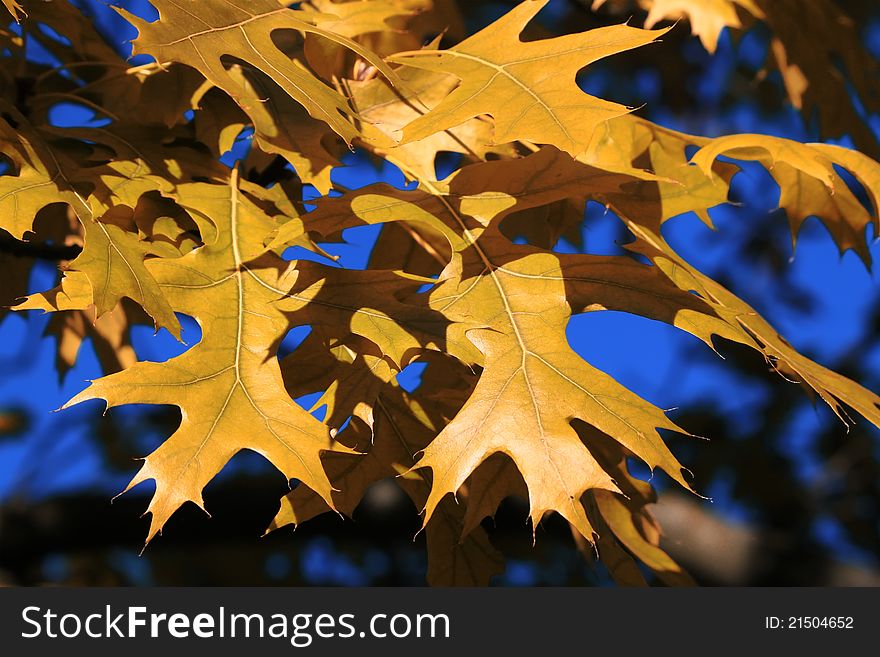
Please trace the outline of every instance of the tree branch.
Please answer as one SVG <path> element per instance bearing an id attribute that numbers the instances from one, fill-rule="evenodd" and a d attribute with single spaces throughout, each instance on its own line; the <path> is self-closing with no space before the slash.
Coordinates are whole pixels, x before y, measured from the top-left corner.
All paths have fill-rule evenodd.
<path id="1" fill-rule="evenodd" d="M 75 245 L 59 245 L 42 242 L 26 242 L 18 240 L 5 233 L 0 233 L 0 253 L 5 253 L 13 256 L 53 261 L 72 260 L 82 251 L 82 247 Z"/>

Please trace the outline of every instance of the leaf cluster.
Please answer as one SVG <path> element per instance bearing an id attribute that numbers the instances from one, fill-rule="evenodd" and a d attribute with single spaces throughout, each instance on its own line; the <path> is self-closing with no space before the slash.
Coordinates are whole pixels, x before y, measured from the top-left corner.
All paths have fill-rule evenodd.
<path id="1" fill-rule="evenodd" d="M 54 254 L 61 263 L 58 286 L 14 302 L 14 309 L 51 311 L 60 370 L 71 368 L 84 339 L 92 338 L 107 373 L 69 401 L 177 406 L 181 425 L 144 461 L 128 487 L 154 479 L 148 542 L 187 501 L 203 507 L 202 490 L 239 450 L 255 450 L 297 485 L 284 497 L 271 529 L 298 524 L 332 509 L 350 517 L 371 484 L 392 477 L 424 513 L 431 584 L 483 585 L 504 566 L 482 523 L 508 495 L 527 497 L 533 531 L 548 512 L 563 516 L 584 553 L 596 552 L 620 584 L 645 584 L 643 565 L 668 584 L 688 583 L 690 578 L 659 547 L 660 530 L 649 511 L 655 490 L 629 470 L 635 459 L 689 488 L 689 477 L 666 443 L 670 433 L 690 435 L 660 409 L 577 356 L 565 336 L 573 314 L 616 310 L 667 323 L 715 348 L 721 338 L 758 352 L 770 368 L 828 404 L 847 423 L 852 411 L 880 426 L 880 396 L 801 355 L 747 303 L 685 261 L 664 239 L 662 225 L 680 214 L 694 213 L 711 227 L 710 208 L 726 203 L 739 160 L 765 167 L 777 185 L 794 240 L 807 217 L 819 216 L 842 252 L 852 250 L 870 266 L 866 229 L 879 230 L 880 165 L 859 151 L 759 135 L 734 135 L 711 139 L 672 131 L 578 88 L 577 73 L 600 59 L 654 44 L 665 32 L 620 24 L 562 36 L 523 40 L 545 0 L 526 0 L 477 33 L 464 38 L 456 3 L 443 0 L 313 0 L 290 7 L 276 0 L 150 0 L 160 15 L 153 23 L 118 9 L 140 32 L 132 48 L 155 61 L 135 67 L 119 56 L 83 15 L 66 1 L 4 3 L 12 15 L 0 32 L 0 152 L 7 171 L 0 178 L 0 225 L 16 248 L 0 254 L 5 299 L 23 296 L 33 258 Z M 742 27 L 742 9 L 775 30 L 773 52 L 795 105 L 820 108 L 830 136 L 852 127 L 850 111 L 821 99 L 838 94 L 824 75 L 824 51 L 806 48 L 775 2 L 674 3 L 655 1 L 648 22 L 685 15 L 710 49 L 721 26 Z M 623 257 L 560 253 L 553 248 L 561 237 L 579 235 L 586 203 L 595 201 L 613 211 L 632 238 Z M 198 342 L 167 362 L 139 361 L 129 339 L 132 324 L 150 324 L 182 339 L 180 314 L 196 319 L 203 332 Z M 397 166 L 413 184 L 404 190 L 380 183 L 353 190 L 340 187 L 331 174 L 350 147 Z M 344 230 L 367 225 L 383 225 L 366 269 L 340 267 L 321 245 L 344 239 Z M 60 103 L 80 105 L 97 118 L 86 127 L 58 127 L 50 117 Z M 838 14 L 830 44 L 855 71 L 863 62 Z M 395 376 L 415 361 L 428 365 L 418 388 L 406 391 Z M 294 352 L 279 358 L 279 346 L 292 327 L 310 326 L 308 337 Z M 243 137 L 252 141 L 247 156 L 230 168 L 218 161 Z M 459 163 L 452 175 L 437 176 L 437 162 L 453 153 Z M 34 42 L 52 56 L 48 64 L 28 56 Z M 308 411 L 293 401 L 314 392 L 321 396 Z M 875 80 L 867 76 L 856 89 L 873 94 Z M 305 204 L 306 185 L 322 196 Z"/>

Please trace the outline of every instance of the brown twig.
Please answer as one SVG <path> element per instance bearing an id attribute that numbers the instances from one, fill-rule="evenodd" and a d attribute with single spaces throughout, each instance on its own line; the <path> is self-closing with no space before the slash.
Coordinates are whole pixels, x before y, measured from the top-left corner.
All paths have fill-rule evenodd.
<path id="1" fill-rule="evenodd" d="M 0 252 L 15 256 L 54 261 L 71 260 L 78 256 L 82 249 L 79 245 L 60 245 L 41 242 L 26 242 L 18 240 L 6 234 L 0 234 Z"/>

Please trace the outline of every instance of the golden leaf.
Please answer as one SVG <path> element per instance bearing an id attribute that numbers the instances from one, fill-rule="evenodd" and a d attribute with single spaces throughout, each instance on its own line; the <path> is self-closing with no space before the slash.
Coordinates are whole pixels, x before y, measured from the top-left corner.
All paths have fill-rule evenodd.
<path id="1" fill-rule="evenodd" d="M 99 379 L 69 402 L 67 406 L 91 399 L 104 399 L 109 407 L 133 403 L 177 405 L 182 410 L 180 428 L 146 459 L 128 488 L 148 479 L 156 480 L 156 491 L 149 508 L 152 518 L 148 541 L 158 532 L 176 509 L 189 500 L 203 508 L 201 490 L 240 449 L 250 449 L 263 455 L 290 479 L 299 479 L 330 503 L 331 486 L 319 459 L 321 451 L 344 448 L 334 444 L 327 428 L 295 404 L 285 391 L 274 350 L 288 328 L 284 314 L 274 305 L 288 290 L 296 275 L 271 253 L 264 253 L 263 238 L 275 224 L 239 191 L 235 175 L 228 186 L 195 183 L 178 187 L 174 196 L 199 225 L 205 245 L 178 259 L 153 259 L 146 264 L 177 311 L 194 316 L 204 329 L 202 339 L 185 353 L 164 363 L 140 362 L 122 372 Z"/>
<path id="2" fill-rule="evenodd" d="M 547 0 L 527 0 L 475 35 L 447 50 L 417 50 L 391 55 L 389 61 L 425 70 L 456 75 L 461 83 L 431 111 L 407 124 L 403 130 L 403 143 L 421 140 L 437 132 L 457 126 L 472 118 L 487 114 L 494 119 L 494 142 L 499 143 L 526 140 L 540 144 L 550 144 L 575 156 L 583 152 L 589 144 L 594 132 L 604 121 L 629 112 L 624 106 L 587 95 L 576 86 L 575 77 L 580 70 L 599 59 L 650 43 L 665 32 L 641 30 L 624 25 L 601 28 L 582 33 L 525 43 L 518 38 L 525 25 L 545 6 Z"/>
<path id="3" fill-rule="evenodd" d="M 865 229 L 868 225 L 873 226 L 875 235 L 880 231 L 880 165 L 861 153 L 833 145 L 817 144 L 805 144 L 781 138 L 759 135 L 733 135 L 712 140 L 698 151 L 692 160 L 708 177 L 715 158 L 724 155 L 737 159 L 758 161 L 769 171 L 781 189 L 779 205 L 786 211 L 791 225 L 793 245 L 804 221 L 811 216 L 818 216 L 834 238 L 841 252 L 853 249 L 868 266 L 871 260 Z M 872 207 L 870 213 L 855 196 L 835 169 L 835 165 L 844 168 L 860 182 L 868 195 Z"/>
<path id="4" fill-rule="evenodd" d="M 3 0 L 3 5 L 16 21 L 20 21 L 22 15 L 27 16 L 20 4 L 14 0 Z"/>
<path id="5" fill-rule="evenodd" d="M 274 33 L 287 30 L 303 34 L 313 34 L 345 46 L 371 63 L 391 79 L 395 76 L 384 63 L 349 38 L 321 26 L 326 22 L 335 23 L 335 18 L 309 11 L 282 6 L 275 0 L 197 0 L 150 0 L 161 16 L 157 22 L 149 23 L 121 8 L 115 8 L 139 30 L 139 36 L 133 43 L 133 53 L 149 53 L 159 62 L 179 62 L 196 68 L 212 83 L 226 92 L 250 115 L 256 108 L 243 85 L 228 73 L 222 62 L 224 56 L 235 57 L 264 72 L 288 95 L 303 106 L 311 116 L 325 122 L 348 143 L 358 134 L 349 119 L 352 111 L 345 98 L 287 55 L 273 39 Z"/>

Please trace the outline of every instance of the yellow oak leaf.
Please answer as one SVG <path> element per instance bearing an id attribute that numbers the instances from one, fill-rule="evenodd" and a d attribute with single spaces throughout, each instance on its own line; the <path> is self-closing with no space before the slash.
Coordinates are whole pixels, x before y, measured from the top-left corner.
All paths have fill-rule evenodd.
<path id="1" fill-rule="evenodd" d="M 754 0 L 639 0 L 639 5 L 649 12 L 644 24 L 648 29 L 665 20 L 677 20 L 686 18 L 690 23 L 693 34 L 699 37 L 707 51 L 714 54 L 721 32 L 726 28 L 738 29 L 743 27 L 740 8 L 756 16 L 761 14 Z M 607 4 L 607 0 L 594 0 L 592 8 L 596 10 Z"/>
<path id="2" fill-rule="evenodd" d="M 362 0 L 355 2 L 328 0 L 312 0 L 306 4 L 312 9 L 327 16 L 320 24 L 323 29 L 354 40 L 361 41 L 358 37 L 387 33 L 403 33 L 408 19 L 412 17 L 420 7 L 414 6 L 406 0 Z M 345 56 L 348 51 L 338 43 L 306 35 L 304 53 L 311 67 L 325 79 L 331 79 L 335 73 L 339 72 Z M 342 74 L 337 77 L 348 77 Z M 373 67 L 370 63 L 364 64 Z"/>
<path id="3" fill-rule="evenodd" d="M 92 289 L 88 278 L 84 272 L 72 271 L 66 273 L 56 287 L 46 291 L 29 295 L 24 300 L 14 307 L 15 310 L 42 310 L 46 312 L 52 312 L 70 310 L 84 310 L 92 304 Z"/>
<path id="4" fill-rule="evenodd" d="M 21 5 L 15 0 L 3 0 L 3 5 L 16 21 L 20 21 L 21 17 L 27 15 L 24 11 Z"/>
<path id="5" fill-rule="evenodd" d="M 822 144 L 805 144 L 777 137 L 744 134 L 717 138 L 707 143 L 694 156 L 692 161 L 709 177 L 715 159 L 723 155 L 736 159 L 758 161 L 766 168 L 780 187 L 779 206 L 786 211 L 791 227 L 793 245 L 804 221 L 811 216 L 818 216 L 835 240 L 841 253 L 852 248 L 868 266 L 871 260 L 865 229 L 869 225 L 873 226 L 875 236 L 880 230 L 880 164 L 859 152 L 837 146 Z M 868 196 L 871 204 L 870 212 L 856 197 L 834 167 L 840 166 L 851 174 L 860 182 Z"/>
<path id="6" fill-rule="evenodd" d="M 115 8 L 138 29 L 139 36 L 133 43 L 133 52 L 150 54 L 159 62 L 179 62 L 197 69 L 212 83 L 226 92 L 250 115 L 256 108 L 246 89 L 227 72 L 222 60 L 224 56 L 235 57 L 264 72 L 288 95 L 303 106 L 311 116 L 325 122 L 348 143 L 358 134 L 350 119 L 353 112 L 346 99 L 282 50 L 273 39 L 273 34 L 287 30 L 303 34 L 311 34 L 345 46 L 372 64 L 392 81 L 396 77 L 386 64 L 349 38 L 322 26 L 328 21 L 332 27 L 337 18 L 309 11 L 281 6 L 274 0 L 150 0 L 161 16 L 158 21 L 150 23 L 121 8 Z"/>
<path id="7" fill-rule="evenodd" d="M 545 512 L 553 510 L 563 515 L 590 541 L 594 531 L 579 501 L 584 491 L 596 488 L 618 491 L 617 486 L 591 455 L 569 423 L 575 418 L 584 419 L 622 443 L 652 468 L 659 466 L 683 485 L 682 468 L 660 438 L 656 428 L 682 431 L 659 410 L 581 359 L 565 341 L 565 329 L 571 313 L 565 301 L 565 284 L 554 255 L 532 255 L 506 264 L 477 241 L 461 275 L 442 284 L 431 295 L 431 303 L 451 319 L 471 326 L 466 335 L 485 356 L 484 370 L 469 401 L 426 450 L 418 466 L 431 468 L 435 483 L 425 508 L 428 519 L 445 494 L 455 492 L 483 460 L 500 451 L 510 456 L 528 486 L 533 526 L 537 525 Z"/>
<path id="8" fill-rule="evenodd" d="M 588 95 L 576 85 L 575 76 L 581 69 L 602 58 L 650 43 L 663 34 L 664 30 L 648 31 L 621 25 L 601 28 L 582 33 L 523 43 L 518 36 L 528 22 L 545 6 L 547 0 L 526 0 L 489 26 L 453 47 L 445 50 L 424 49 L 398 53 L 389 57 L 389 61 L 430 71 L 455 75 L 461 83 L 435 107 L 403 128 L 402 143 L 421 140 L 437 132 L 457 126 L 472 118 L 487 114 L 494 119 L 494 143 L 526 140 L 540 144 L 550 144 L 576 157 L 588 147 L 594 131 L 605 121 L 629 112 L 624 106 Z"/>
<path id="9" fill-rule="evenodd" d="M 126 296 L 141 305 L 154 320 L 157 326 L 166 328 L 179 340 L 181 327 L 162 289 L 148 270 L 144 261 L 151 253 L 149 245 L 139 240 L 137 236 L 107 221 L 106 217 L 96 221 L 83 222 L 84 248 L 81 254 L 68 265 L 69 269 L 85 273 L 91 283 L 92 299 L 99 317 L 110 311 Z M 112 212 L 122 210 L 132 211 L 124 206 L 116 206 Z"/>
<path id="10" fill-rule="evenodd" d="M 249 109 L 249 115 L 254 127 L 254 144 L 264 152 L 282 156 L 293 166 L 302 181 L 316 187 L 322 194 L 326 194 L 332 186 L 330 176 L 333 167 L 340 165 L 338 158 L 340 149 L 335 147 L 336 137 L 326 124 L 309 116 L 302 106 L 289 96 L 263 72 L 232 65 L 227 74 L 239 84 Z"/>
<path id="11" fill-rule="evenodd" d="M 577 159 L 598 168 L 630 175 L 632 180 L 622 185 L 619 190 L 600 190 L 591 195 L 594 199 L 624 210 L 628 217 L 635 217 L 642 224 L 657 230 L 667 219 L 692 211 L 709 227 L 714 226 L 707 210 L 728 201 L 729 181 L 738 168 L 730 164 L 720 162 L 713 164 L 708 172 L 689 165 L 688 147 L 705 145 L 708 140 L 667 129 L 635 116 L 628 115 L 609 121 L 598 131 L 590 149 Z"/>
<path id="12" fill-rule="evenodd" d="M 151 253 L 149 245 L 141 241 L 138 236 L 113 223 L 110 215 L 132 211 L 121 203 L 130 202 L 133 206 L 145 192 L 173 188 L 169 179 L 154 173 L 156 167 L 165 170 L 164 160 L 154 167 L 138 153 L 132 160 L 125 159 L 89 166 L 66 151 L 63 144 L 58 148 L 41 138 L 53 136 L 52 130 L 39 134 L 22 121 L 14 138 L 10 127 L 5 121 L 0 126 L 4 140 L 3 149 L 18 166 L 18 175 L 0 176 L 0 208 L 9 210 L 0 226 L 19 239 L 31 231 L 36 214 L 51 203 L 67 203 L 76 214 L 82 227 L 83 251 L 68 267 L 85 273 L 90 281 L 94 300 L 99 316 L 113 309 L 124 296 L 142 305 L 159 327 L 165 327 L 179 339 L 180 326 L 163 294 L 144 266 L 143 261 Z M 129 142 L 105 128 L 92 131 L 72 131 L 71 135 L 84 139 L 100 137 L 111 144 L 124 143 L 127 152 L 135 149 Z M 205 170 L 212 173 L 217 170 L 209 167 Z M 92 193 L 80 192 L 88 187 Z M 98 145 L 90 140 L 95 149 Z"/>
<path id="13" fill-rule="evenodd" d="M 146 265 L 177 311 L 194 316 L 204 330 L 200 341 L 183 354 L 164 363 L 140 362 L 122 372 L 98 379 L 65 406 L 92 399 L 104 399 L 109 407 L 131 403 L 175 405 L 181 408 L 182 418 L 179 429 L 148 457 L 128 488 L 153 478 L 157 489 L 148 508 L 152 516 L 148 540 L 152 539 L 176 509 L 189 500 L 203 508 L 201 490 L 239 450 L 250 449 L 268 458 L 288 479 L 299 479 L 330 503 L 331 485 L 321 465 L 320 454 L 327 449 L 346 450 L 333 442 L 328 428 L 293 402 L 285 390 L 275 351 L 288 326 L 285 315 L 274 303 L 288 291 L 296 276 L 293 269 L 263 247 L 264 236 L 273 229 L 275 223 L 240 191 L 235 174 L 227 186 L 196 183 L 178 186 L 174 198 L 188 211 L 199 226 L 205 245 L 177 259 L 151 259 Z"/>
<path id="14" fill-rule="evenodd" d="M 490 154 L 510 157 L 515 154 L 511 145 L 492 145 L 493 126 L 489 120 L 473 118 L 417 140 L 411 140 L 398 144 L 396 140 L 404 126 L 424 115 L 443 101 L 455 88 L 458 82 L 454 75 L 413 68 L 404 68 L 400 73 L 402 89 L 393 89 L 383 78 L 373 78 L 366 81 L 348 81 L 347 86 L 362 122 L 363 136 L 373 150 L 399 166 L 411 176 L 419 179 L 436 180 L 435 161 L 439 152 L 460 153 L 476 161 L 484 159 Z"/>
<path id="15" fill-rule="evenodd" d="M 590 541 L 594 531 L 579 500 L 584 491 L 595 488 L 618 491 L 615 483 L 593 458 L 569 422 L 580 417 L 615 438 L 652 467 L 661 467 L 683 485 L 682 468 L 658 435 L 657 428 L 681 431 L 663 412 L 580 359 L 565 340 L 565 327 L 570 317 L 565 278 L 557 255 L 536 250 L 525 252 L 498 233 L 498 222 L 511 208 L 553 202 L 592 177 L 596 189 L 614 189 L 630 178 L 593 169 L 549 148 L 523 160 L 473 165 L 435 187 L 405 192 L 383 188 L 383 194 L 373 194 L 369 188 L 329 201 L 304 221 L 307 229 L 337 230 L 346 206 L 364 222 L 410 221 L 430 224 L 447 236 L 456 254 L 430 293 L 430 306 L 453 324 L 448 334 L 465 336 L 482 355 L 483 372 L 470 399 L 427 448 L 416 467 L 432 469 L 433 487 L 426 504 L 426 523 L 447 493 L 455 493 L 482 461 L 499 452 L 509 455 L 528 486 L 533 527 L 547 511 L 559 511 Z M 454 344 L 446 344 L 447 351 L 457 356 Z M 506 192 L 494 192 L 502 180 Z"/>
<path id="16" fill-rule="evenodd" d="M 6 120 L 0 119 L 0 152 L 13 163 L 15 176 L 8 174 L 0 176 L 0 227 L 17 239 L 23 239 L 25 235 L 32 231 L 35 217 L 40 210 L 53 203 L 65 203 L 70 205 L 81 219 L 91 219 L 93 215 L 90 205 L 70 180 L 55 155 L 27 124 L 23 116 L 17 115 L 18 124 L 14 129 Z"/>

